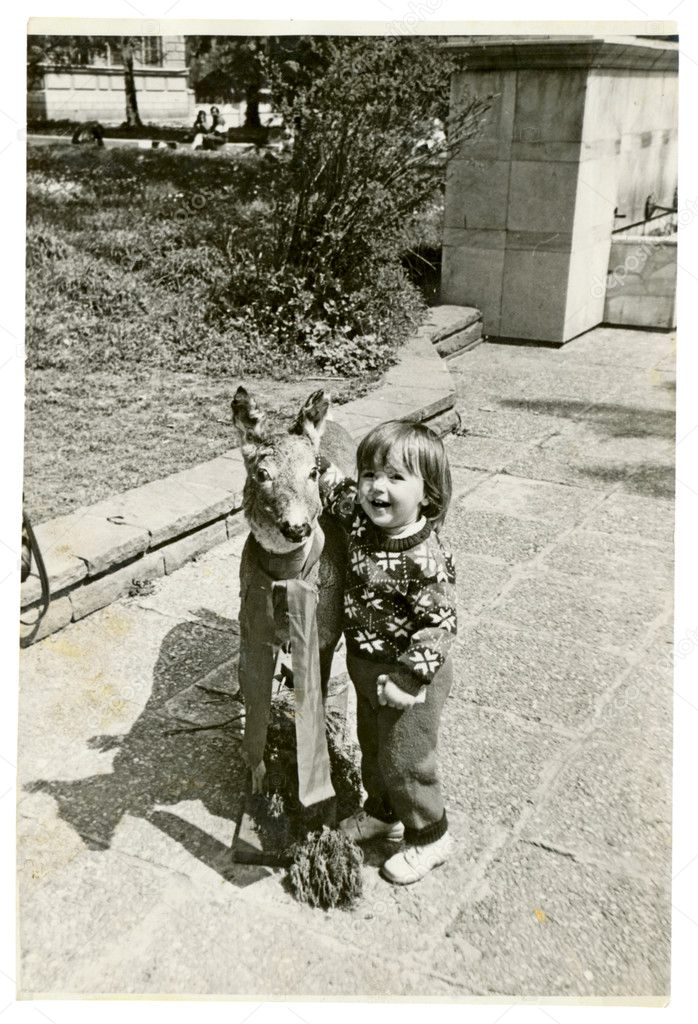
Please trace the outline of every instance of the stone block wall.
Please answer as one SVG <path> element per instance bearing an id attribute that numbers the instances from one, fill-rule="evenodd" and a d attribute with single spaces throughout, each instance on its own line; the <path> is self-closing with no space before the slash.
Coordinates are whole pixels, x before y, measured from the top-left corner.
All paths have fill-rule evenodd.
<path id="1" fill-rule="evenodd" d="M 478 307 L 483 310 L 484 330 L 488 336 L 563 343 L 603 321 L 604 296 L 594 284 L 606 278 L 613 229 L 643 218 L 647 195 L 660 205 L 670 205 L 676 181 L 677 88 L 676 45 L 630 39 L 523 37 L 486 37 L 485 42 L 453 43 L 466 51 L 467 69 L 453 75 L 451 107 L 459 110 L 471 95 L 493 97 L 482 132 L 462 146 L 447 168 L 441 301 Z M 615 209 L 626 218 L 615 220 Z"/>

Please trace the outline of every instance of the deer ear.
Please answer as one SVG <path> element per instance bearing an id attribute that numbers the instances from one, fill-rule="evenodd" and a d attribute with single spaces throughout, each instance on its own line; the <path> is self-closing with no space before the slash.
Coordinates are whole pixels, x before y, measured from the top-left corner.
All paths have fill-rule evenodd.
<path id="1" fill-rule="evenodd" d="M 264 425 L 264 413 L 259 408 L 255 400 L 243 386 L 239 386 L 232 400 L 232 412 L 233 422 L 239 434 L 242 447 L 256 445 L 262 440 Z"/>
<path id="2" fill-rule="evenodd" d="M 326 421 L 331 401 L 329 392 L 320 389 L 309 396 L 302 406 L 293 424 L 290 429 L 290 433 L 304 435 L 310 439 L 314 447 L 318 449 Z"/>

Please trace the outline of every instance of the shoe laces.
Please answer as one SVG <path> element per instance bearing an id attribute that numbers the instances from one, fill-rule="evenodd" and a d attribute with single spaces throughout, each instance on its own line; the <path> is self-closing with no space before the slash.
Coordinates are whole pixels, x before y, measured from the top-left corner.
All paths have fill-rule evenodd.
<path id="1" fill-rule="evenodd" d="M 425 848 L 414 845 L 407 845 L 403 851 L 403 855 L 407 863 L 411 866 L 418 866 L 422 858 L 422 852 Z"/>

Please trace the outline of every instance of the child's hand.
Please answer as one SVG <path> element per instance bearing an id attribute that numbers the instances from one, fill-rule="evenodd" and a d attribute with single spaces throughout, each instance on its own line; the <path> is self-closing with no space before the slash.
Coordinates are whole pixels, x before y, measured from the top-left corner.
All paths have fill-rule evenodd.
<path id="1" fill-rule="evenodd" d="M 377 689 L 378 701 L 380 705 L 387 706 L 399 710 L 403 710 L 410 707 L 419 701 L 419 695 L 412 695 L 404 691 L 393 682 L 388 675 L 382 674 L 377 678 Z"/>

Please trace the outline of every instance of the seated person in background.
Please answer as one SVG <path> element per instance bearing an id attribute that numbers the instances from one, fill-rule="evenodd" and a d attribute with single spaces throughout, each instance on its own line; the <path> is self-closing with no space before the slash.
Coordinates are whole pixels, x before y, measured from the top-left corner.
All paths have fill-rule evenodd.
<path id="1" fill-rule="evenodd" d="M 192 127 L 193 136 L 192 145 L 193 150 L 201 147 L 203 143 L 203 136 L 208 133 L 209 129 L 206 111 L 202 109 L 198 111 L 194 124 Z"/>
<path id="2" fill-rule="evenodd" d="M 98 146 L 103 147 L 104 130 L 101 124 L 96 121 L 88 121 L 83 124 L 78 126 L 72 137 L 72 144 L 94 143 Z"/>
<path id="3" fill-rule="evenodd" d="M 217 106 L 212 106 L 210 110 L 212 122 L 211 127 L 204 142 L 204 149 L 214 149 L 224 144 L 227 140 L 227 129 L 224 119 Z"/>

